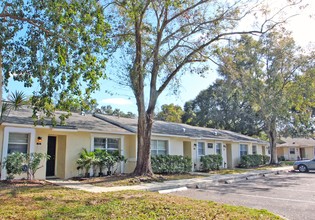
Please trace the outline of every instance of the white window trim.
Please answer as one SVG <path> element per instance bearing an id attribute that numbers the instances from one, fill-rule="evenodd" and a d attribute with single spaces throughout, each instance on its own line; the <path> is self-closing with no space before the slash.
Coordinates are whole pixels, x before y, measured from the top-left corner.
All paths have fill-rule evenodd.
<path id="1" fill-rule="evenodd" d="M 35 150 L 35 129 L 31 128 L 25 128 L 9 127 L 5 127 L 4 130 L 4 134 L 2 156 L 2 161 L 3 163 L 6 157 L 7 157 L 8 147 L 9 137 L 9 133 L 25 133 L 30 134 L 30 138 L 29 143 L 30 144 L 28 153 L 33 153 Z M 2 166 L 1 176 L 1 180 L 5 180 L 7 176 L 6 169 L 5 170 Z"/>
<path id="2" fill-rule="evenodd" d="M 197 157 L 200 158 L 202 157 L 200 156 L 205 156 L 206 154 L 206 149 L 207 143 L 202 141 L 197 141 Z M 203 143 L 204 145 L 204 154 L 202 155 L 199 154 L 198 143 Z"/>
<path id="3" fill-rule="evenodd" d="M 239 146 L 239 156 L 241 159 L 241 145 L 246 145 L 247 147 L 247 154 L 246 155 L 250 154 L 249 153 L 248 151 L 249 149 L 249 145 L 246 143 L 240 143 Z"/>
<path id="4" fill-rule="evenodd" d="M 258 153 L 258 145 L 254 144 L 253 146 L 252 144 L 252 155 L 257 155 Z M 256 147 L 256 154 L 254 154 L 254 150 L 253 152 L 254 146 Z"/>
<path id="5" fill-rule="evenodd" d="M 90 150 L 93 151 L 95 150 L 94 145 L 94 138 L 107 138 L 120 139 L 120 144 L 119 149 L 118 149 L 121 156 L 125 156 L 124 154 L 125 150 L 124 141 L 124 136 L 120 135 L 115 135 L 99 134 L 91 134 L 91 145 Z M 123 160 L 120 164 L 120 172 L 123 173 L 124 173 L 124 164 Z M 128 159 L 127 157 L 126 159 Z"/>
<path id="6" fill-rule="evenodd" d="M 221 150 L 221 155 L 223 158 L 223 147 L 224 149 L 223 144 L 222 142 L 216 142 L 214 145 L 214 154 L 217 155 L 217 150 L 216 152 L 217 148 L 217 144 L 221 144 L 221 148 L 220 146 Z"/>
<path id="7" fill-rule="evenodd" d="M 170 139 L 166 138 L 158 137 L 151 137 L 151 140 L 149 141 L 166 141 L 167 143 L 166 152 L 167 150 L 166 155 L 170 155 Z M 150 153 L 151 155 L 151 150 L 152 150 L 150 145 Z"/>

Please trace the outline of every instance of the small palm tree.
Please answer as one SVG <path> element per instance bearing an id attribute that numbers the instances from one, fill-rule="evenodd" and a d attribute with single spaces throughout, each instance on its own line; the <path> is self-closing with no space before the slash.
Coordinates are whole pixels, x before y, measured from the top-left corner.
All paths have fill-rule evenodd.
<path id="1" fill-rule="evenodd" d="M 8 116 L 11 110 L 16 110 L 20 109 L 23 105 L 27 104 L 27 98 L 23 91 L 15 91 L 10 94 L 7 101 L 3 101 L 2 104 L 1 109 L 0 120 L 0 124 L 3 122 L 4 118 L 4 117 Z"/>
<path id="2" fill-rule="evenodd" d="M 109 157 L 109 153 L 107 151 L 99 149 L 95 149 L 94 154 L 95 152 L 96 162 L 96 163 L 99 168 L 99 176 L 103 176 L 104 175 L 103 170 L 103 168 L 106 166 L 108 155 Z"/>
<path id="3" fill-rule="evenodd" d="M 108 156 L 106 157 L 105 166 L 106 166 L 108 170 L 107 171 L 107 175 L 111 175 L 112 174 L 112 170 L 115 164 L 121 161 L 125 161 L 125 160 L 124 156 L 120 155 L 119 152 L 120 151 L 115 151 L 108 153 Z"/>
<path id="4" fill-rule="evenodd" d="M 88 150 L 84 148 L 81 152 L 78 161 L 77 159 L 78 168 L 86 170 L 85 171 L 85 177 L 90 177 L 90 168 L 95 164 L 96 160 L 96 158 L 94 152 L 92 152 L 86 151 Z"/>

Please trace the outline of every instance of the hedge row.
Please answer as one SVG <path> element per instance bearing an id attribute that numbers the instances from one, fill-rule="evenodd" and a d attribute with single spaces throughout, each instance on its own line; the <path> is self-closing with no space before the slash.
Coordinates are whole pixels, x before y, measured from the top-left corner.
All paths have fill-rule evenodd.
<path id="1" fill-rule="evenodd" d="M 201 168 L 200 166 L 201 171 L 207 172 L 211 170 L 219 170 L 219 169 L 222 164 L 223 159 L 221 155 L 204 155 L 206 156 L 202 156 L 200 160 L 201 164 Z"/>
<path id="2" fill-rule="evenodd" d="M 192 162 L 190 158 L 176 155 L 159 155 L 155 156 L 151 156 L 151 162 L 152 168 L 154 173 L 161 174 L 162 174 L 185 173 L 190 172 L 192 168 Z"/>
<path id="3" fill-rule="evenodd" d="M 245 168 L 256 167 L 260 165 L 263 165 L 269 162 L 270 158 L 270 156 L 264 155 L 243 155 L 240 162 L 239 167 Z"/>

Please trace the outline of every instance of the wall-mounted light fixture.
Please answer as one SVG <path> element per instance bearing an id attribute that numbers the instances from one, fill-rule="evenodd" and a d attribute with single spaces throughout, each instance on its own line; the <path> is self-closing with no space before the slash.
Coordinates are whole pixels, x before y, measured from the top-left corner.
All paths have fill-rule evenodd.
<path id="1" fill-rule="evenodd" d="M 37 142 L 36 143 L 37 145 L 41 145 L 42 141 L 42 137 L 40 136 L 37 137 Z"/>

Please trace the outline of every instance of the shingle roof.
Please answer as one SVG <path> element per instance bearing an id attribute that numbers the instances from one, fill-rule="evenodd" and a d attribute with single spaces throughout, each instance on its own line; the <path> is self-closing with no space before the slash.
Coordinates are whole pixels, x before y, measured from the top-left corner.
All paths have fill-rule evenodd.
<path id="1" fill-rule="evenodd" d="M 64 129 L 97 132 L 124 134 L 135 134 L 137 131 L 137 119 L 127 118 L 98 114 L 90 115 L 88 114 L 84 116 L 77 113 L 73 113 L 66 121 L 66 125 L 62 125 L 52 126 L 52 125 L 49 119 L 45 120 L 45 125 L 57 129 Z M 154 121 L 152 131 L 153 135 L 159 135 L 183 137 L 195 139 L 209 139 L 229 141 L 240 142 L 248 142 L 264 144 L 268 144 L 268 142 L 230 131 L 208 128 L 192 126 L 187 124 L 175 123 L 160 121 Z M 4 123 L 13 124 L 20 124 L 33 126 L 34 122 L 32 118 L 32 110 L 26 107 L 17 111 L 11 111 L 9 116 L 4 119 Z M 60 116 L 62 112 L 56 111 L 56 117 Z M 37 127 L 41 127 L 41 125 L 37 125 Z"/>
<path id="2" fill-rule="evenodd" d="M 227 140 L 240 142 L 244 141 L 245 142 L 251 142 L 255 143 L 268 144 L 268 142 L 237 133 L 229 131 L 209 128 L 198 127 L 185 124 L 160 121 L 154 121 L 152 131 L 153 134 L 162 135 L 167 135 L 184 137 L 193 138 L 223 140 Z M 137 119 L 126 118 L 99 114 L 95 114 L 95 117 L 97 117 L 108 122 L 113 123 L 118 126 L 126 129 L 133 132 L 137 132 Z"/>
<path id="3" fill-rule="evenodd" d="M 275 145 L 278 147 L 315 147 L 315 142 L 314 138 L 294 138 L 288 137 L 286 138 L 281 138 L 281 142 L 282 141 L 285 143 Z"/>
<path id="4" fill-rule="evenodd" d="M 102 132 L 106 133 L 125 134 L 132 134 L 131 132 L 125 129 L 116 126 L 111 123 L 107 122 L 103 120 L 100 120 L 88 114 L 83 116 L 83 115 L 77 113 L 73 113 L 66 121 L 66 125 L 60 125 L 52 126 L 50 119 L 45 119 L 45 126 L 49 126 L 57 130 L 57 129 L 70 130 L 74 131 L 76 130 L 81 131 Z M 26 107 L 16 111 L 11 111 L 8 117 L 5 117 L 3 123 L 28 125 L 33 126 L 35 121 L 32 118 L 32 110 Z M 64 112 L 56 111 L 56 119 Z M 42 127 L 42 125 L 38 123 L 37 127 Z"/>

